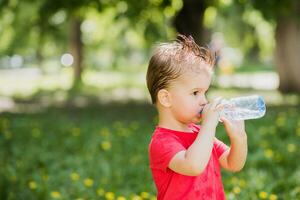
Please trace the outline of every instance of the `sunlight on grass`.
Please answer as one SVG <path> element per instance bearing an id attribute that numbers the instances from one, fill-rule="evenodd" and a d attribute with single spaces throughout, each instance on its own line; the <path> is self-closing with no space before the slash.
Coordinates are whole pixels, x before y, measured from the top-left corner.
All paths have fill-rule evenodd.
<path id="1" fill-rule="evenodd" d="M 29 97 L 36 92 L 40 90 L 55 90 L 59 89 L 63 90 L 67 90 L 71 87 L 72 79 L 72 72 L 71 68 L 64 68 L 60 74 L 51 74 L 43 75 L 41 71 L 37 69 L 33 69 L 11 70 L 3 71 L 0 75 L 0 95 L 10 97 L 14 96 L 23 97 Z"/>
<path id="2" fill-rule="evenodd" d="M 59 74 L 42 74 L 42 72 L 37 69 L 29 69 L 31 70 L 24 69 L 24 71 L 13 71 L 15 70 L 3 71 L 0 75 L 0 95 L 10 97 L 16 96 L 21 97 L 29 97 L 39 90 L 48 90 L 52 91 L 59 90 L 65 91 L 71 89 L 72 79 L 72 74 L 73 72 L 71 68 L 63 68 Z M 137 88 L 146 87 L 145 82 L 145 73 L 117 72 L 112 71 L 108 71 L 98 72 L 90 70 L 86 70 L 83 76 L 83 81 L 84 85 L 93 87 L 99 90 L 103 90 L 121 88 L 135 87 Z"/>
<path id="3" fill-rule="evenodd" d="M 44 104 L 51 104 L 52 101 L 58 103 L 65 102 L 69 95 L 68 93 L 72 83 L 72 68 L 63 68 L 60 73 L 53 73 L 43 74 L 39 69 L 28 69 L 3 71 L 0 74 L 0 96 L 8 98 L 29 99 L 38 94 Z M 146 71 L 138 72 L 100 71 L 86 70 L 83 76 L 84 87 L 79 98 L 77 96 L 75 101 L 80 105 L 84 105 L 88 104 L 90 97 L 96 98 L 100 101 L 108 102 L 114 100 L 118 101 L 133 100 L 145 101 L 150 102 L 150 97 L 147 90 L 146 83 Z M 218 96 L 226 98 L 256 94 L 263 96 L 268 105 L 297 105 L 299 102 L 299 96 L 295 94 L 283 95 L 275 89 L 278 82 L 274 72 L 263 72 L 268 74 L 269 85 L 264 84 L 265 78 L 264 74 L 253 74 L 251 71 L 250 75 L 246 73 L 230 75 L 219 75 L 214 78 L 213 85 L 214 87 L 208 91 L 208 99 L 212 99 Z M 7 101 L 13 106 L 14 101 L 8 101 L 2 98 L 2 106 L 7 107 Z M 264 85 L 263 89 L 259 89 L 258 85 Z"/>

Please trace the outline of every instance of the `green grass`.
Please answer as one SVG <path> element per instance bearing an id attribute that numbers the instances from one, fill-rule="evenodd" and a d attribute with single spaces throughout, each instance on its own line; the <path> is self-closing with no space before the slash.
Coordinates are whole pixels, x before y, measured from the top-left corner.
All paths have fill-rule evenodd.
<path id="1" fill-rule="evenodd" d="M 107 104 L 101 104 L 80 108 L 70 107 L 56 108 L 52 107 L 38 112 L 4 113 L 0 114 L 0 199 L 120 199 L 155 199 L 155 190 L 148 164 L 148 157 L 147 150 L 150 137 L 155 125 L 156 113 L 152 106 L 142 103 L 113 103 Z M 300 120 L 299 107 L 295 106 L 289 107 L 269 107 L 267 114 L 264 118 L 256 120 L 250 120 L 246 123 L 249 145 L 249 153 L 245 168 L 239 173 L 234 173 L 223 172 L 223 182 L 228 199 L 277 199 L 297 199 L 300 194 L 300 168 L 298 164 L 299 152 Z M 227 142 L 227 137 L 221 124 L 218 129 L 217 136 Z"/>
<path id="2" fill-rule="evenodd" d="M 148 172 L 146 152 L 148 140 L 152 131 L 152 111 L 149 106 L 113 104 L 81 109 L 71 108 L 46 110 L 40 113 L 30 114 L 15 114 L 7 113 L 1 115 L 1 159 L 5 167 L 1 166 L 1 182 L 0 199 L 49 199 L 52 191 L 58 191 L 63 199 L 83 198 L 88 199 L 95 197 L 97 190 L 111 191 L 116 194 L 129 196 L 136 192 L 152 190 L 150 174 Z M 73 172 L 80 176 L 79 181 L 72 181 L 70 177 Z M 84 184 L 85 179 L 93 179 L 93 184 L 90 188 Z M 30 183 L 37 186 L 34 190 L 30 189 Z"/>

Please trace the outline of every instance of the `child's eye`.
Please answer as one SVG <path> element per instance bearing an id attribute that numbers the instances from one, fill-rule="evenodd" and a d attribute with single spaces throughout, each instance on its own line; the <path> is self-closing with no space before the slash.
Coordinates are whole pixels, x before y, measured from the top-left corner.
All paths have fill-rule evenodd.
<path id="1" fill-rule="evenodd" d="M 198 93 L 198 91 L 194 91 L 196 92 L 193 92 L 193 94 L 195 97 Z"/>

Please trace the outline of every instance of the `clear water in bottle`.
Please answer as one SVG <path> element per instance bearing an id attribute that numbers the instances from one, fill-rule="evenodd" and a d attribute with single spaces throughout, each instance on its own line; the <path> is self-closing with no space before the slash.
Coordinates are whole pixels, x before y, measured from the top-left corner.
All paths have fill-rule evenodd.
<path id="1" fill-rule="evenodd" d="M 224 117 L 230 120 L 236 120 L 234 121 L 243 120 L 254 119 L 259 118 L 264 116 L 266 111 L 266 108 L 264 100 L 261 96 L 256 95 L 252 95 L 252 96 L 239 97 L 230 99 L 229 100 L 225 100 L 220 103 L 224 105 L 224 107 L 220 113 L 220 116 Z"/>

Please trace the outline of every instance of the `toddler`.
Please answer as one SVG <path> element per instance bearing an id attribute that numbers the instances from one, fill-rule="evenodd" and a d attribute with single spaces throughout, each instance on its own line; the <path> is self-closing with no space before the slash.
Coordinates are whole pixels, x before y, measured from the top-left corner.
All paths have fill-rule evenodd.
<path id="1" fill-rule="evenodd" d="M 219 113 L 222 108 L 222 98 L 217 98 L 209 103 L 206 98 L 206 93 L 210 86 L 215 60 L 215 55 L 207 48 L 199 47 L 191 36 L 187 37 L 183 35 L 179 35 L 176 41 L 159 45 L 150 60 L 147 73 L 147 86 L 153 103 L 157 109 L 158 113 L 158 123 L 150 141 L 149 150 L 150 167 L 157 190 L 157 200 L 222 200 L 226 199 L 222 182 L 220 168 L 234 172 L 241 170 L 245 164 L 247 153 L 247 137 L 244 125 L 244 121 L 229 121 L 228 119 L 220 117 Z M 230 140 L 230 147 L 226 145 L 215 137 L 217 126 L 220 120 L 224 125 L 228 136 Z M 201 126 L 197 125 L 201 120 Z"/>

